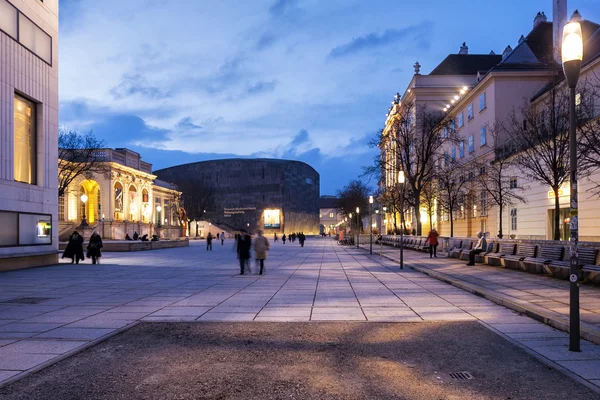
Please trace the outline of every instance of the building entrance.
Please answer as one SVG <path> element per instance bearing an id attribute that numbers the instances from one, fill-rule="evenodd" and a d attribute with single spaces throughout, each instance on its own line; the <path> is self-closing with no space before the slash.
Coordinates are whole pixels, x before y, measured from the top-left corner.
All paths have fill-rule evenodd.
<path id="1" fill-rule="evenodd" d="M 559 217 L 560 221 L 560 240 L 565 241 L 569 241 L 570 237 L 570 217 L 568 208 L 561 208 Z M 554 239 L 554 222 L 555 210 L 549 210 L 549 235 L 548 239 L 550 240 Z"/>

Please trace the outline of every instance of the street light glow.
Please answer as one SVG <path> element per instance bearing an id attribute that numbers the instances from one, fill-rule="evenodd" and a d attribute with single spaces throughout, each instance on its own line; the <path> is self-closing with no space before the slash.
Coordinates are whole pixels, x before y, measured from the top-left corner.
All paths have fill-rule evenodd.
<path id="1" fill-rule="evenodd" d="M 398 183 L 403 184 L 405 183 L 405 178 L 404 171 L 399 171 L 398 174 Z"/>
<path id="2" fill-rule="evenodd" d="M 356 207 L 356 212 L 358 215 L 360 211 L 359 207 Z"/>
<path id="3" fill-rule="evenodd" d="M 373 196 L 369 196 L 369 203 L 372 204 L 373 204 L 374 200 Z"/>
<path id="4" fill-rule="evenodd" d="M 566 24 L 563 31 L 562 54 L 562 59 L 563 63 L 571 61 L 581 61 L 583 58 L 583 44 L 581 26 L 578 20 L 573 20 Z"/>
<path id="5" fill-rule="evenodd" d="M 82 194 L 80 198 L 83 203 L 85 204 L 88 200 L 88 196 L 86 194 Z"/>

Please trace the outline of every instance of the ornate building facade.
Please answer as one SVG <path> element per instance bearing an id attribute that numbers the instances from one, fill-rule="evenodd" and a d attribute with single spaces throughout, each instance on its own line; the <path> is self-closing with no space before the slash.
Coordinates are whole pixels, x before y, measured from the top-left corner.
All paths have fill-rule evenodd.
<path id="1" fill-rule="evenodd" d="M 152 174 L 152 165 L 141 160 L 140 154 L 127 149 L 99 149 L 94 156 L 100 165 L 101 172 L 89 173 L 85 176 L 78 176 L 69 186 L 59 201 L 58 215 L 60 230 L 60 239 L 65 240 L 74 229 L 83 230 L 86 236 L 93 230 L 97 230 L 103 238 L 121 240 L 128 234 L 131 238 L 136 231 L 140 236 L 146 234 L 150 237 L 155 234 L 162 238 L 173 238 L 185 236 L 185 224 L 181 222 L 181 210 L 179 201 L 181 194 L 173 184 L 155 179 L 156 175 Z"/>

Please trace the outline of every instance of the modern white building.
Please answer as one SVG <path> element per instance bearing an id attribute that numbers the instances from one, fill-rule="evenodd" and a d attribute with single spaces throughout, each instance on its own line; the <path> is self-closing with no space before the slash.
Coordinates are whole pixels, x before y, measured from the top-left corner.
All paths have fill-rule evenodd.
<path id="1" fill-rule="evenodd" d="M 58 0 L 0 0 L 0 236 L 0 270 L 22 268 L 56 263 L 58 251 L 57 185 L 58 149 Z"/>

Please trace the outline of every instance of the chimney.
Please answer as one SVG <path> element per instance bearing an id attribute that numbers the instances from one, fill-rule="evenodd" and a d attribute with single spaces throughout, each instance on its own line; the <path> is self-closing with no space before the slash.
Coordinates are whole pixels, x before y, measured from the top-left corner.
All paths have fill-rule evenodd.
<path id="1" fill-rule="evenodd" d="M 466 42 L 463 42 L 462 46 L 461 46 L 458 54 L 463 55 L 468 55 L 468 46 L 466 46 Z"/>
<path id="2" fill-rule="evenodd" d="M 535 18 L 534 19 L 533 26 L 534 28 L 538 26 L 539 24 L 543 22 L 547 22 L 547 18 L 544 12 L 538 12 Z"/>
<path id="3" fill-rule="evenodd" d="M 567 0 L 553 0 L 553 39 L 554 59 L 557 63 L 561 64 L 561 54 L 562 30 L 565 25 L 567 21 Z"/>

